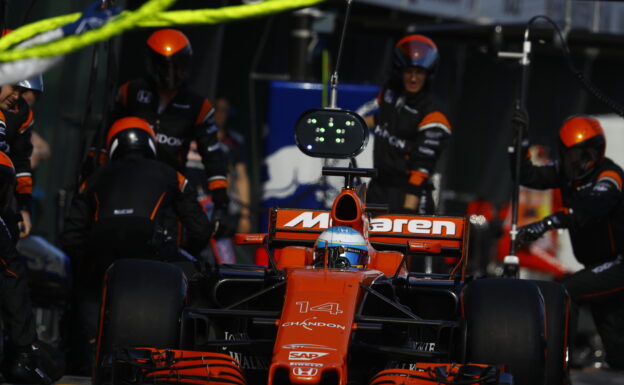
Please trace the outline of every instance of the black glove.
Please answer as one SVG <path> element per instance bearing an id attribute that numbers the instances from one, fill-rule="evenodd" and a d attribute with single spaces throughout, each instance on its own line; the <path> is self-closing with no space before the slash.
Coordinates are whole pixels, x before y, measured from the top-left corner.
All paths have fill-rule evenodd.
<path id="1" fill-rule="evenodd" d="M 229 202 L 229 198 L 227 194 L 226 188 L 218 188 L 210 191 L 212 197 L 212 201 L 214 205 L 214 208 L 217 209 L 217 208 L 226 210 L 228 207 Z"/>
<path id="2" fill-rule="evenodd" d="M 523 244 L 535 241 L 541 237 L 546 232 L 553 229 L 558 229 L 566 227 L 565 224 L 565 215 L 563 212 L 559 212 L 546 217 L 539 221 L 523 226 L 518 229 L 517 239 L 519 244 Z"/>
<path id="3" fill-rule="evenodd" d="M 549 229 L 544 221 L 542 220 L 523 226 L 518 229 L 517 240 L 519 244 L 524 244 L 532 242 L 540 238 Z"/>
<path id="4" fill-rule="evenodd" d="M 213 209 L 211 217 L 212 235 L 213 238 L 220 238 L 231 232 L 227 223 L 227 212 L 229 201 L 226 190 L 225 188 L 219 188 L 211 191 L 213 205 Z"/>

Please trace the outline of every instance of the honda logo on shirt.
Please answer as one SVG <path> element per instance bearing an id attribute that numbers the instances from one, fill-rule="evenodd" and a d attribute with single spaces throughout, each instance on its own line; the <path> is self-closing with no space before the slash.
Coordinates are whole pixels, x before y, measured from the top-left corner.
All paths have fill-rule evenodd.
<path id="1" fill-rule="evenodd" d="M 292 373 L 296 376 L 300 376 L 311 377 L 316 376 L 318 373 L 318 369 L 314 368 L 308 368 L 296 367 L 292 369 Z"/>
<path id="2" fill-rule="evenodd" d="M 137 94 L 137 101 L 144 104 L 147 104 L 151 103 L 152 99 L 152 93 L 148 91 L 144 90 L 139 90 Z"/>

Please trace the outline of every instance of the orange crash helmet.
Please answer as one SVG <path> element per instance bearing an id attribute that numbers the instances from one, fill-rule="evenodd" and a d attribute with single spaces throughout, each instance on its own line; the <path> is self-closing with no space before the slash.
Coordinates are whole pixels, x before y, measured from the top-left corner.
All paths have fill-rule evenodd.
<path id="1" fill-rule="evenodd" d="M 439 58 L 437 45 L 430 39 L 424 35 L 412 34 L 404 37 L 396 43 L 394 51 L 393 65 L 395 70 L 399 71 L 406 67 L 420 67 L 425 69 L 430 73 L 434 72 Z"/>
<path id="2" fill-rule="evenodd" d="M 138 153 L 148 158 L 156 158 L 156 139 L 155 134 L 148 122 L 143 119 L 136 117 L 126 117 L 115 121 L 109 130 L 106 143 L 109 156 L 112 160 L 130 153 Z"/>
<path id="3" fill-rule="evenodd" d="M 190 74 L 192 55 L 192 48 L 190 42 L 184 33 L 178 30 L 172 29 L 161 29 L 153 33 L 147 40 L 147 54 L 146 56 L 148 73 L 156 83 L 159 88 L 167 90 L 174 90 L 178 88 L 186 81 Z"/>
<path id="4" fill-rule="evenodd" d="M 606 142 L 604 132 L 598 120 L 585 116 L 578 116 L 567 119 L 559 130 L 561 166 L 565 175 L 570 181 L 577 181 L 582 179 L 589 175 L 603 159 L 605 154 Z"/>

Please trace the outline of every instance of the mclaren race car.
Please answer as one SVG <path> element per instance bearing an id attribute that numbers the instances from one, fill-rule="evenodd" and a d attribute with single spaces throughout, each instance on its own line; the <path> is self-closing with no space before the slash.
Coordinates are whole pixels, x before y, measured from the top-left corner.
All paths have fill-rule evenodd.
<path id="1" fill-rule="evenodd" d="M 434 384 L 561 385 L 567 382 L 567 310 L 570 302 L 563 288 L 556 283 L 504 278 L 473 279 L 466 274 L 468 227 L 464 217 L 393 215 L 364 203 L 364 189 L 355 181 L 374 174 L 374 169 L 324 168 L 324 175 L 344 176 L 345 184 L 330 210 L 272 208 L 267 233 L 237 235 L 238 243 L 269 249 L 270 266 L 245 265 L 185 266 L 149 260 L 119 260 L 107 270 L 93 383 L 136 384 L 149 383 L 286 385 L 291 384 L 345 385 L 350 384 Z M 298 146 L 311 156 L 351 157 L 364 146 L 367 133 L 364 122 L 356 114 L 339 110 L 315 110 L 303 115 L 296 127 Z M 330 120 L 349 128 L 348 143 L 357 143 L 348 149 L 318 146 L 314 138 L 314 123 Z M 335 243 L 322 235 L 335 228 L 354 236 Z"/>

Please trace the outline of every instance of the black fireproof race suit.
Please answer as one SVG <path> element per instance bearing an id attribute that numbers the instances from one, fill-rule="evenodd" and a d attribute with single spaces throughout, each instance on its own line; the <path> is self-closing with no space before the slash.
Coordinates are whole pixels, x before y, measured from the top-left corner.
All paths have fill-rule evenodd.
<path id="1" fill-rule="evenodd" d="M 624 245 L 624 212 L 622 187 L 624 179 L 624 171 L 610 159 L 605 158 L 600 162 L 592 173 L 576 184 L 567 180 L 557 161 L 542 167 L 532 165 L 529 158 L 524 157 L 520 182 L 525 186 L 538 189 L 559 188 L 561 192 L 565 210 L 559 214 L 563 227 L 568 229 L 575 257 L 586 268 L 566 278 L 563 282 L 573 300 L 578 303 L 590 305 L 597 328 L 607 352 L 606 360 L 612 367 L 624 369 L 624 263 L 623 257 Z"/>
<path id="2" fill-rule="evenodd" d="M 186 158 L 191 140 L 196 140 L 198 144 L 198 151 L 202 158 L 208 183 L 209 190 L 227 187 L 226 171 L 227 169 L 222 150 L 218 143 L 217 134 L 217 127 L 214 121 L 214 108 L 208 99 L 199 96 L 181 87 L 175 96 L 167 106 L 161 111 L 159 105 L 159 94 L 157 88 L 145 79 L 138 79 L 123 84 L 119 89 L 115 107 L 111 118 L 116 119 L 128 116 L 134 116 L 146 119 L 156 132 L 158 158 L 184 174 Z"/>
<path id="3" fill-rule="evenodd" d="M 169 260 L 176 257 L 177 218 L 185 226 L 192 251 L 197 251 L 206 245 L 211 234 L 210 223 L 197 201 L 196 193 L 184 176 L 169 166 L 159 161 L 136 156 L 110 161 L 102 166 L 81 186 L 80 193 L 74 198 L 61 239 L 62 245 L 69 255 L 76 259 L 79 265 L 96 271 L 79 271 L 78 275 L 93 281 L 93 272 L 101 279 L 103 272 L 114 259 L 136 257 Z"/>
<path id="4" fill-rule="evenodd" d="M 29 346 L 36 340 L 35 320 L 33 315 L 29 290 L 26 278 L 27 268 L 25 262 L 16 250 L 16 243 L 19 238 L 18 223 L 20 216 L 8 208 L 0 212 L 0 303 L 4 327 L 7 331 L 12 344 L 19 349 Z"/>
<path id="5" fill-rule="evenodd" d="M 432 196 L 433 186 L 429 180 L 445 143 L 451 134 L 451 127 L 447 118 L 433 103 L 426 89 L 413 95 L 387 87 L 381 90 L 378 99 L 379 108 L 375 118 L 374 166 L 378 172 L 377 178 L 373 179 L 367 192 L 367 201 L 371 203 L 384 203 L 389 205 L 389 209 L 394 212 L 405 212 L 410 210 L 404 209 L 404 201 L 406 192 L 420 197 L 416 213 L 421 214 L 431 214 L 435 211 Z"/>
<path id="6" fill-rule="evenodd" d="M 20 97 L 14 108 L 7 110 L 0 110 L 0 150 L 8 155 L 15 167 L 17 184 L 16 185 L 16 196 L 18 209 L 31 212 L 32 190 L 32 174 L 30 160 L 33 148 L 31 140 L 31 128 L 34 122 L 32 111 L 25 100 Z"/>

